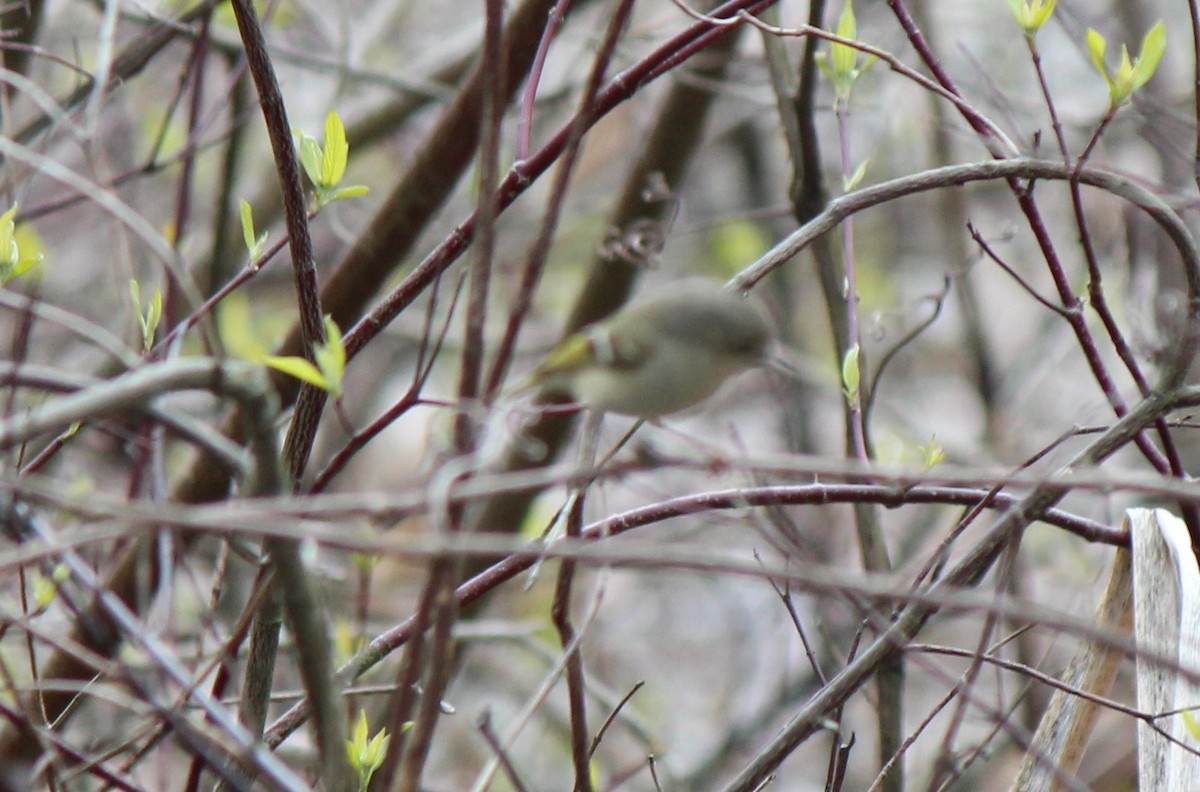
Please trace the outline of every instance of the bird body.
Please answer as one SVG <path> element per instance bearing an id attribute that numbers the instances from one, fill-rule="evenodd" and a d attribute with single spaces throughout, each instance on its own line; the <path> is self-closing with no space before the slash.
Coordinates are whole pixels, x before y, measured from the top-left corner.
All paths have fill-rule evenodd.
<path id="1" fill-rule="evenodd" d="M 682 410 L 708 398 L 728 377 L 762 362 L 772 335 L 768 321 L 754 303 L 714 282 L 685 284 L 624 308 L 602 322 L 591 325 L 568 337 L 549 354 L 533 375 L 535 380 L 553 390 L 566 391 L 579 401 L 595 409 L 643 417 L 654 417 Z"/>

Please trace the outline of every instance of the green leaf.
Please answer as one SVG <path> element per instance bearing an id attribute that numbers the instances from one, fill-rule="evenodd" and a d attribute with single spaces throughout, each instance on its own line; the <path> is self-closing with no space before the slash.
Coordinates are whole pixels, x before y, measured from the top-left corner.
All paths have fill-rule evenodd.
<path id="1" fill-rule="evenodd" d="M 944 448 L 936 439 L 936 435 L 931 435 L 929 442 L 925 445 L 919 446 L 917 451 L 920 455 L 925 469 L 928 470 L 945 460 L 945 453 Z"/>
<path id="2" fill-rule="evenodd" d="M 146 322 L 151 341 L 161 319 L 163 307 L 163 298 L 161 289 L 156 287 L 148 308 L 146 316 Z"/>
<path id="3" fill-rule="evenodd" d="M 0 275 L 0 286 L 25 274 L 31 270 L 36 264 L 40 262 L 41 258 L 28 258 L 22 257 L 13 265 Z"/>
<path id="4" fill-rule="evenodd" d="M 360 790 L 366 790 L 372 776 L 382 765 L 385 759 L 389 738 L 386 729 L 382 729 L 373 737 L 369 737 L 369 727 L 366 716 L 365 710 L 360 710 L 359 716 L 352 730 L 352 736 L 346 743 L 347 755 L 350 763 L 358 775 Z"/>
<path id="5" fill-rule="evenodd" d="M 240 203 L 240 216 L 244 243 L 248 252 L 249 258 L 253 261 L 261 257 L 268 235 L 267 231 L 256 237 L 252 213 L 252 208 L 248 202 L 243 199 Z"/>
<path id="6" fill-rule="evenodd" d="M 1107 45 L 1106 40 L 1099 32 L 1092 28 L 1088 28 L 1086 34 L 1086 42 L 1091 60 L 1094 66 L 1107 83 L 1111 85 L 1111 78 L 1104 60 Z"/>
<path id="7" fill-rule="evenodd" d="M 15 221 L 15 216 L 18 210 L 18 204 L 14 203 L 12 207 L 0 215 L 0 287 L 31 270 L 43 257 L 41 240 L 31 228 L 24 224 L 18 227 Z"/>
<path id="8" fill-rule="evenodd" d="M 326 337 L 325 343 L 316 345 L 314 349 L 314 357 L 318 368 L 328 383 L 326 390 L 337 399 L 342 395 L 342 384 L 345 370 L 346 354 L 341 332 L 330 316 L 326 316 L 324 321 Z"/>
<path id="9" fill-rule="evenodd" d="M 269 356 L 264 358 L 264 363 L 268 366 L 283 372 L 322 389 L 335 399 L 340 399 L 343 394 L 343 382 L 346 359 L 346 354 L 340 330 L 330 316 L 325 316 L 326 342 L 314 346 L 313 353 L 315 364 L 302 357 L 296 356 Z"/>
<path id="10" fill-rule="evenodd" d="M 52 578 L 44 576 L 38 572 L 34 572 L 32 578 L 32 589 L 34 602 L 37 610 L 41 610 L 45 608 L 53 601 L 57 594 L 58 590 L 58 585 Z"/>
<path id="11" fill-rule="evenodd" d="M 361 746 L 365 746 L 369 739 L 369 726 L 365 710 L 360 710 L 359 716 L 352 731 L 351 737 L 350 741 L 353 747 Z M 352 753 L 351 757 L 352 763 L 356 757 Z"/>
<path id="12" fill-rule="evenodd" d="M 254 305 L 244 290 L 236 290 L 225 298 L 217 308 L 217 325 L 222 343 L 229 354 L 246 361 L 261 363 L 273 348 L 290 326 L 290 320 L 282 310 L 276 310 L 259 303 Z"/>
<path id="13" fill-rule="evenodd" d="M 44 260 L 44 244 L 41 238 L 30 224 L 22 223 L 16 226 L 13 237 L 19 252 L 18 260 L 9 273 L 9 278 L 16 278 L 29 272 Z M 0 277 L 0 285 L 2 285 L 6 278 Z"/>
<path id="14" fill-rule="evenodd" d="M 844 180 L 844 192 L 849 192 L 857 187 L 865 176 L 869 160 L 864 160 L 849 177 Z"/>
<path id="15" fill-rule="evenodd" d="M 252 208 L 246 200 L 240 199 L 240 217 L 244 243 L 247 250 L 253 256 L 256 240 L 252 213 Z"/>
<path id="16" fill-rule="evenodd" d="M 315 139 L 298 130 L 294 132 L 298 137 L 298 155 L 303 168 L 311 183 L 315 186 L 321 187 L 323 154 L 320 146 Z"/>
<path id="17" fill-rule="evenodd" d="M 1145 84 L 1154 74 L 1165 52 L 1166 42 L 1165 25 L 1160 19 L 1145 35 L 1139 54 L 1133 69 L 1132 80 L 1132 89 L 1136 90 Z"/>
<path id="18" fill-rule="evenodd" d="M 832 82 L 834 79 L 834 73 L 829 63 L 828 52 L 820 51 L 815 54 L 814 59 L 820 69 Z"/>
<path id="19" fill-rule="evenodd" d="M 1129 101 L 1133 93 L 1150 79 L 1157 69 L 1166 48 L 1165 26 L 1161 20 L 1144 35 L 1141 51 L 1136 58 L 1131 59 L 1127 47 L 1122 44 L 1119 62 L 1116 71 L 1110 71 L 1104 61 L 1106 43 L 1102 35 L 1089 27 L 1087 33 L 1087 44 L 1092 63 L 1103 77 L 1109 90 L 1111 108 L 1115 108 Z"/>
<path id="20" fill-rule="evenodd" d="M 713 275 L 723 278 L 730 277 L 740 271 L 747 261 L 755 260 L 771 246 L 771 239 L 762 224 L 747 218 L 737 218 L 718 224 L 711 233 L 707 245 L 709 254 L 702 259 Z"/>
<path id="21" fill-rule="evenodd" d="M 329 203 L 346 198 L 358 197 L 369 193 L 369 187 L 362 185 L 353 185 L 345 187 L 338 188 L 327 196 L 325 203 Z"/>
<path id="22" fill-rule="evenodd" d="M 1193 738 L 1200 740 L 1200 722 L 1198 722 L 1194 714 L 1194 710 L 1189 710 L 1185 709 L 1181 713 L 1184 725 Z"/>
<path id="23" fill-rule="evenodd" d="M 263 359 L 266 365 L 324 390 L 328 390 L 328 383 L 320 370 L 312 363 L 303 357 L 295 356 L 268 356 Z"/>
<path id="24" fill-rule="evenodd" d="M 349 660 L 366 642 L 366 638 L 345 620 L 338 618 L 335 623 L 333 644 L 338 665 L 342 664 Z"/>
<path id="25" fill-rule="evenodd" d="M 1126 46 L 1122 43 L 1120 60 L 1117 70 L 1112 76 L 1113 84 L 1110 88 L 1110 97 L 1114 105 L 1120 104 L 1130 97 L 1132 90 L 1133 65 Z"/>
<path id="26" fill-rule="evenodd" d="M 20 256 L 19 248 L 15 239 L 15 215 L 19 206 L 14 203 L 12 207 L 0 216 L 0 265 L 8 267 L 15 266 Z"/>
<path id="27" fill-rule="evenodd" d="M 833 43 L 830 48 L 830 66 L 834 73 L 839 79 L 852 79 L 857 59 L 858 52 L 853 48 L 843 44 Z M 839 17 L 836 32 L 839 37 L 846 39 L 855 39 L 857 34 L 856 19 L 854 14 L 851 0 L 847 0 Z"/>
<path id="28" fill-rule="evenodd" d="M 1028 37 L 1034 36 L 1050 17 L 1056 4 L 1056 0 L 1008 0 L 1008 4 L 1014 18 Z"/>
<path id="29" fill-rule="evenodd" d="M 348 145 L 344 127 L 336 111 L 331 110 L 326 116 L 324 131 L 323 156 L 321 170 L 322 181 L 319 183 L 324 187 L 332 187 L 337 185 L 344 176 L 348 158 Z"/>
<path id="30" fill-rule="evenodd" d="M 830 79 L 833 85 L 835 98 L 834 103 L 835 109 L 842 102 L 848 101 L 853 84 L 875 60 L 873 56 L 866 59 L 863 64 L 859 65 L 861 54 L 859 50 L 849 45 L 834 42 L 829 45 L 828 53 L 818 53 L 816 57 L 818 65 Z M 857 26 L 851 0 L 846 0 L 839 18 L 835 32 L 839 37 L 847 39 L 857 39 Z"/>
<path id="31" fill-rule="evenodd" d="M 70 578 L 70 568 L 63 562 L 54 567 L 48 576 L 35 571 L 32 578 L 32 589 L 37 609 L 41 610 L 48 606 L 55 598 L 60 586 Z"/>
<path id="32" fill-rule="evenodd" d="M 861 380 L 861 375 L 859 364 L 860 347 L 856 343 L 845 355 L 842 362 L 842 381 L 844 393 L 848 401 L 853 401 L 857 396 Z"/>
<path id="33" fill-rule="evenodd" d="M 324 144 L 318 144 L 315 139 L 298 130 L 293 130 L 298 140 L 299 157 L 307 175 L 315 190 L 315 204 L 319 209 L 334 201 L 368 194 L 368 187 L 361 185 L 352 185 L 339 188 L 338 185 L 344 177 L 347 165 L 349 148 L 344 126 L 337 112 L 332 109 L 326 116 L 324 126 Z"/>
<path id="34" fill-rule="evenodd" d="M 130 295 L 134 306 L 142 341 L 143 351 L 148 351 L 153 347 L 155 335 L 162 316 L 162 291 L 157 286 L 143 312 L 140 296 L 140 287 L 137 279 L 130 279 Z"/>

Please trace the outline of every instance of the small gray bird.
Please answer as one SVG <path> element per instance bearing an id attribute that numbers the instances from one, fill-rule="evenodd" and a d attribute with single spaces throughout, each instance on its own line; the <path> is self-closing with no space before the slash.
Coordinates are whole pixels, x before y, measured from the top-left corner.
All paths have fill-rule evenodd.
<path id="1" fill-rule="evenodd" d="M 593 409 L 650 418 L 682 410 L 707 398 L 729 377 L 763 362 L 773 335 L 765 314 L 750 300 L 710 280 L 671 286 L 652 297 L 631 304 L 605 320 L 589 326 L 568 337 L 552 350 L 532 375 L 532 381 L 554 391 L 564 391 Z"/>

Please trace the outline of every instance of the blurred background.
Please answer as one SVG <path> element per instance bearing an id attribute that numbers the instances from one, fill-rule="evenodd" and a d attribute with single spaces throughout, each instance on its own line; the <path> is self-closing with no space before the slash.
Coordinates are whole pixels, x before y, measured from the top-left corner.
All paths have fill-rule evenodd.
<path id="1" fill-rule="evenodd" d="M 472 473 L 555 464 L 545 486 L 505 504 L 479 496 L 463 517 L 468 530 L 523 542 L 560 523 L 580 431 L 515 386 L 565 333 L 626 301 L 693 277 L 731 280 L 844 193 L 992 157 L 1039 159 L 1086 163 L 1154 194 L 1190 227 L 1195 224 L 1195 52 L 1185 3 L 1064 2 L 1028 37 L 1001 0 L 855 2 L 853 38 L 887 55 L 885 60 L 798 34 L 814 11 L 807 2 L 759 3 L 754 12 L 789 35 L 742 24 L 678 62 L 662 54 L 713 5 L 639 0 L 613 47 L 603 43 L 618 2 L 575 0 L 551 35 L 542 33 L 551 3 L 506 3 L 508 87 L 481 67 L 485 4 L 366 0 L 326 4 L 287 0 L 258 7 L 291 127 L 327 144 L 326 115 L 336 110 L 350 145 L 344 184 L 370 191 L 308 209 L 322 307 L 346 333 L 387 295 L 409 295 L 346 364 L 343 398 L 324 408 L 296 493 L 298 513 L 319 494 L 363 496 L 341 545 L 308 546 L 338 661 L 419 609 L 429 561 L 403 544 L 437 530 L 433 499 L 457 453 L 456 415 L 473 427 Z M 848 404 L 856 401 L 871 460 L 919 479 L 985 489 L 1020 470 L 1050 476 L 1115 420 L 1114 402 L 1134 405 L 1190 332 L 1181 256 L 1147 213 L 1112 192 L 1083 187 L 1078 208 L 1065 181 L 1013 179 L 922 189 L 912 186 L 848 219 L 753 284 L 751 295 L 771 314 L 791 376 L 763 368 L 740 374 L 701 406 L 641 427 L 613 456 L 614 472 L 586 486 L 585 527 L 632 509 L 719 490 L 841 482 L 856 456 L 847 434 Z M 242 199 L 268 251 L 287 238 L 275 161 L 229 4 L 32 3 L 4 11 L 4 207 L 15 206 L 21 251 L 42 261 L 0 290 L 5 357 L 22 367 L 105 379 L 151 361 L 212 354 L 256 361 L 287 347 L 299 314 L 289 249 L 257 257 L 243 244 Z M 590 760 L 594 789 L 722 790 L 769 740 L 873 636 L 894 605 L 855 594 L 772 578 L 772 570 L 805 571 L 907 591 L 954 530 L 949 559 L 975 545 L 995 517 L 965 521 L 962 502 L 909 503 L 902 482 L 888 508 L 858 497 L 691 511 L 605 540 L 622 559 L 580 565 L 570 602 L 586 677 L 588 734 L 619 708 Z M 156 535 L 138 612 L 207 687 L 218 665 L 239 680 L 245 657 L 228 640 L 259 580 L 252 524 L 233 542 L 214 525 L 192 534 L 121 517 L 123 507 L 235 500 L 244 488 L 225 478 L 203 490 L 203 454 L 138 417 L 97 418 L 76 434 L 48 434 L 6 454 L 2 482 L 69 538 L 89 529 L 89 501 L 127 533 L 85 551 L 99 573 L 111 572 L 134 538 Z M 900 688 L 862 687 L 836 716 L 848 753 L 842 789 L 1008 789 L 1051 691 L 1022 672 L 989 666 L 971 679 L 961 722 L 947 702 L 982 641 L 1000 657 L 1057 676 L 1081 638 L 1045 625 L 957 610 L 936 616 L 906 652 Z M 421 790 L 517 789 L 479 725 L 485 715 L 527 790 L 564 790 L 576 783 L 562 642 L 551 617 L 559 563 L 499 584 L 457 616 L 454 650 L 429 662 L 453 665 Z M 138 789 L 180 789 L 190 750 L 161 736 L 155 715 L 118 679 L 111 695 L 84 695 L 55 732 L 83 756 L 102 756 Z M 1090 619 L 1115 550 L 1040 521 L 1030 526 L 1009 566 L 983 588 Z M 51 568 L 19 561 L 14 538 L 7 554 L 2 655 L 8 687 L 26 694 L 78 614 L 69 603 L 30 604 L 31 581 Z M 1133 789 L 1135 717 L 1105 709 L 1077 775 L 1077 789 Z M 1070 491 L 1058 506 L 1069 515 L 1116 528 L 1125 507 L 1152 499 L 1121 488 L 1122 476 L 1154 474 L 1156 461 L 1130 445 L 1103 466 L 1112 486 Z M 495 221 L 475 224 L 474 246 L 453 246 L 480 202 L 481 150 L 489 138 L 469 86 L 503 106 L 494 138 L 499 180 L 518 169 Z M 1104 62 L 1115 72 L 1123 44 L 1135 61 L 1160 19 L 1167 44 L 1157 71 L 1116 107 L 1085 34 L 1093 27 L 1108 41 Z M 796 748 L 776 771 L 775 789 L 826 789 L 832 727 Z M 346 709 L 389 729 L 399 650 L 358 679 Z M 547 148 L 575 118 L 601 55 L 599 114 L 566 157 Z M 881 778 L 879 710 L 896 707 L 904 771 Z M 159 405 L 220 428 L 229 404 L 195 391 Z M 268 723 L 294 703 L 299 683 L 286 634 Z M 57 789 L 102 787 L 62 750 L 49 754 Z M 9 372 L 3 388 L 7 417 L 52 398 Z M 468 351 L 481 353 L 487 390 L 464 399 L 461 376 Z M 843 394 L 850 322 L 861 350 L 858 400 Z M 290 765 L 307 768 L 314 747 L 303 729 L 278 749 Z M 1197 469 L 1186 418 L 1169 432 L 1182 471 Z M 614 448 L 634 421 L 609 415 L 598 429 L 600 455 Z M 840 56 L 858 69 L 849 93 L 837 94 L 830 78 Z M 872 529 L 884 544 L 888 567 L 871 566 L 860 537 Z M 281 386 L 280 439 L 290 435 L 295 383 Z M 949 81 L 970 113 L 1004 136 L 984 136 L 946 96 Z M 486 312 L 470 302 L 473 268 L 487 271 Z M 115 652 L 135 676 L 157 680 L 152 660 Z M 145 342 L 140 325 L 159 290 L 163 317 Z M 421 504 L 371 512 L 376 493 Z M 832 2 L 816 22 L 835 31 L 844 6 Z M 1110 695 L 1130 701 L 1129 662 Z M 532 80 L 525 75 L 540 41 L 546 57 Z M 233 283 L 212 311 L 197 307 Z"/>

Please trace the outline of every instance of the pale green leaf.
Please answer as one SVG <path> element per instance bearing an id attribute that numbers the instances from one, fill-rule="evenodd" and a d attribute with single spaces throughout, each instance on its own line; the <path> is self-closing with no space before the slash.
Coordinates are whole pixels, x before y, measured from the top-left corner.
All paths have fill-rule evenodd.
<path id="1" fill-rule="evenodd" d="M 150 339 L 152 339 L 161 320 L 163 307 L 163 297 L 161 289 L 156 287 L 154 293 L 148 306 L 146 321 L 148 328 Z"/>
<path id="2" fill-rule="evenodd" d="M 1166 43 L 1166 35 L 1164 23 L 1161 19 L 1148 31 L 1143 40 L 1141 50 L 1133 69 L 1132 82 L 1132 88 L 1136 90 L 1146 83 L 1156 71 L 1165 51 Z"/>
<path id="3" fill-rule="evenodd" d="M 0 286 L 6 281 L 23 275 L 30 271 L 44 260 L 44 244 L 40 236 L 29 223 L 18 224 L 13 234 L 13 239 L 18 255 L 16 263 L 11 266 L 7 274 L 7 278 L 0 275 Z"/>
<path id="4" fill-rule="evenodd" d="M 365 747 L 369 740 L 369 726 L 365 710 L 360 710 L 358 718 L 352 731 L 351 740 L 352 746 L 356 748 L 360 747 Z M 351 759 L 354 760 L 355 756 L 352 754 Z"/>
<path id="5" fill-rule="evenodd" d="M 843 44 L 833 43 L 830 48 L 830 66 L 838 80 L 852 80 L 858 54 L 855 49 Z M 836 30 L 837 35 L 845 39 L 855 39 L 857 34 L 856 20 L 851 1 L 847 0 L 840 14 Z"/>
<path id="6" fill-rule="evenodd" d="M 1194 739 L 1200 740 L 1200 724 L 1194 714 L 1194 711 L 1185 709 L 1180 713 L 1182 717 L 1185 727 Z"/>
<path id="7" fill-rule="evenodd" d="M 857 395 L 861 379 L 861 374 L 859 366 L 860 347 L 856 344 L 844 355 L 842 366 L 842 379 L 843 389 L 849 401 Z"/>
<path id="8" fill-rule="evenodd" d="M 945 460 L 945 454 L 944 447 L 937 441 L 936 436 L 931 436 L 929 442 L 925 445 L 917 447 L 925 469 L 931 469 Z"/>
<path id="9" fill-rule="evenodd" d="M 240 200 L 240 212 L 243 238 L 250 260 L 254 261 L 261 257 L 269 233 L 265 231 L 256 237 L 251 206 L 246 200 Z"/>
<path id="10" fill-rule="evenodd" d="M 360 790 L 366 790 L 372 776 L 382 765 L 385 759 L 389 738 L 386 729 L 382 729 L 373 737 L 369 737 L 369 729 L 365 711 L 360 710 L 360 714 L 353 728 L 351 739 L 346 741 L 348 759 L 358 776 Z"/>
<path id="11" fill-rule="evenodd" d="M 34 257 L 29 257 L 21 256 L 16 263 L 7 269 L 3 276 L 0 276 L 0 285 L 8 281 L 24 275 L 42 260 L 40 256 Z"/>
<path id="12" fill-rule="evenodd" d="M 369 188 L 364 185 L 353 185 L 339 188 L 331 192 L 326 198 L 324 203 L 329 203 L 346 198 L 350 198 L 357 197 L 368 194 Z"/>
<path id="13" fill-rule="evenodd" d="M 741 270 L 748 261 L 753 261 L 763 254 L 771 245 L 771 239 L 762 224 L 746 218 L 736 218 L 726 222 L 721 223 L 714 228 L 708 241 L 709 255 L 704 257 L 704 266 L 710 269 L 712 275 L 723 278 L 731 277 Z"/>
<path id="14" fill-rule="evenodd" d="M 33 599 L 37 610 L 44 609 L 53 601 L 57 594 L 58 590 L 58 585 L 52 578 L 44 576 L 39 573 L 34 573 L 32 580 Z"/>
<path id="15" fill-rule="evenodd" d="M 320 370 L 312 363 L 303 357 L 293 356 L 268 356 L 263 359 L 266 365 L 326 391 L 329 384 Z"/>
<path id="16" fill-rule="evenodd" d="M 162 314 L 162 291 L 157 287 L 143 310 L 140 297 L 140 285 L 136 279 L 131 279 L 129 288 L 131 299 L 133 303 L 144 350 L 148 351 L 152 348 L 154 339 Z"/>
<path id="17" fill-rule="evenodd" d="M 1129 76 L 1132 74 L 1133 68 L 1132 62 L 1126 45 L 1122 44 L 1121 49 L 1121 53 L 1117 70 L 1117 73 Z"/>
<path id="18" fill-rule="evenodd" d="M 341 398 L 346 359 L 346 353 L 340 329 L 330 316 L 325 316 L 325 327 L 326 339 L 324 343 L 316 345 L 313 352 L 317 367 L 322 374 L 326 382 L 325 389 L 336 398 Z"/>
<path id="19" fill-rule="evenodd" d="M 15 239 L 15 215 L 19 206 L 14 203 L 12 207 L 0 215 L 0 265 L 11 267 L 16 265 L 21 255 Z"/>
<path id="20" fill-rule="evenodd" d="M 844 191 L 848 192 L 856 188 L 866 175 L 869 160 L 864 160 L 844 182 Z"/>
<path id="21" fill-rule="evenodd" d="M 15 216 L 18 210 L 18 204 L 14 203 L 12 207 L 0 215 L 0 287 L 28 272 L 43 259 L 41 238 L 26 223 L 18 227 L 15 222 Z"/>
<path id="22" fill-rule="evenodd" d="M 151 315 L 157 318 L 161 317 L 163 300 L 162 292 L 160 288 L 156 287 L 154 295 L 152 299 L 151 308 Z"/>
<path id="23" fill-rule="evenodd" d="M 1123 104 L 1131 95 L 1133 88 L 1132 82 L 1133 78 L 1133 65 L 1128 53 L 1127 47 L 1123 44 L 1121 48 L 1121 55 L 1117 70 L 1112 74 L 1109 86 L 1111 104 L 1115 106 Z"/>
<path id="24" fill-rule="evenodd" d="M 386 730 L 381 729 L 371 740 L 368 747 L 368 757 L 371 762 L 373 771 L 381 767 L 386 754 L 386 750 L 389 738 Z"/>
<path id="25" fill-rule="evenodd" d="M 245 247 L 252 257 L 256 246 L 256 238 L 251 206 L 246 200 L 240 199 L 240 213 L 241 225 Z"/>
<path id="26" fill-rule="evenodd" d="M 363 574 L 367 574 L 378 565 L 381 559 L 380 555 L 362 552 L 352 552 L 350 555 L 350 560 L 355 569 Z"/>
<path id="27" fill-rule="evenodd" d="M 299 138 L 298 143 L 299 159 L 311 183 L 316 186 L 322 186 L 322 168 L 323 154 L 320 146 L 315 139 L 301 132 L 297 132 Z"/>
<path id="28" fill-rule="evenodd" d="M 822 51 L 815 54 L 814 59 L 820 69 L 832 82 L 834 79 L 834 73 L 829 63 L 828 53 Z"/>
<path id="29" fill-rule="evenodd" d="M 334 636 L 332 641 L 339 666 L 351 657 L 356 651 L 361 636 L 343 619 L 337 619 L 334 625 Z"/>
<path id="30" fill-rule="evenodd" d="M 1099 32 L 1092 28 L 1088 28 L 1086 34 L 1086 40 L 1087 46 L 1092 63 L 1096 69 L 1109 85 L 1112 81 L 1104 60 L 1107 45 L 1106 40 Z"/>
<path id="31" fill-rule="evenodd" d="M 326 116 L 324 131 L 323 155 L 321 169 L 321 185 L 325 187 L 332 187 L 337 185 L 344 176 L 348 158 L 348 144 L 344 127 L 336 111 L 331 110 Z"/>
<path id="32" fill-rule="evenodd" d="M 1008 0 L 1008 4 L 1015 20 L 1028 36 L 1032 37 L 1042 27 L 1052 14 L 1057 0 Z"/>
<path id="33" fill-rule="evenodd" d="M 1035 30 L 1043 26 L 1053 13 L 1056 5 L 1056 0 L 1047 0 L 1043 4 L 1042 0 L 1036 0 L 1033 4 L 1032 13 L 1033 17 L 1031 23 Z"/>

